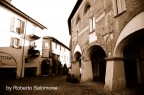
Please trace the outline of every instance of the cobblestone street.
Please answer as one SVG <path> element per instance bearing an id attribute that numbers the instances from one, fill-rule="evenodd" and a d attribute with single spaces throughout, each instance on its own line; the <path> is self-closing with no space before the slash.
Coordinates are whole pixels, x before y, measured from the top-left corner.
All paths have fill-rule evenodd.
<path id="1" fill-rule="evenodd" d="M 79 84 L 81 83 L 74 83 L 66 82 L 66 76 L 54 76 L 52 77 L 42 77 L 32 78 L 14 79 L 0 80 L 1 87 L 0 90 L 0 95 L 143 95 L 141 94 L 134 94 L 135 91 L 128 90 L 122 91 L 112 92 L 104 91 L 103 88 L 104 85 L 100 83 L 92 83 L 94 82 L 85 83 Z"/>

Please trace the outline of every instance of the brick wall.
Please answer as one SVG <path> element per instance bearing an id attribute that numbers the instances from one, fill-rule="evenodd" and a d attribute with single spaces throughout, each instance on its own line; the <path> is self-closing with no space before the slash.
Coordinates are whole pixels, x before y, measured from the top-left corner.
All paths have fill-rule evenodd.
<path id="1" fill-rule="evenodd" d="M 87 46 L 91 45 L 91 43 L 88 43 L 89 29 L 89 17 L 94 14 L 96 19 L 96 30 L 95 30 L 98 40 L 94 43 L 98 43 L 98 44 L 103 46 L 106 48 L 106 52 L 109 51 L 113 51 L 116 41 L 121 31 L 128 22 L 135 16 L 141 12 L 144 11 L 144 0 L 125 0 L 126 2 L 126 12 L 116 17 L 114 17 L 114 13 L 112 0 L 84 0 L 78 12 L 73 16 L 71 26 L 72 24 L 72 34 L 71 32 L 72 40 L 72 54 L 74 50 L 76 44 L 79 44 L 81 48 L 86 49 L 86 45 Z M 84 9 L 86 2 L 88 2 L 91 4 L 91 8 L 89 12 L 86 14 L 84 14 Z M 76 43 L 76 39 L 74 39 L 76 36 L 76 30 L 80 34 L 79 37 L 78 41 Z M 78 15 L 80 15 L 81 21 L 77 24 L 76 25 L 76 20 Z M 88 28 L 86 28 L 87 26 Z"/>

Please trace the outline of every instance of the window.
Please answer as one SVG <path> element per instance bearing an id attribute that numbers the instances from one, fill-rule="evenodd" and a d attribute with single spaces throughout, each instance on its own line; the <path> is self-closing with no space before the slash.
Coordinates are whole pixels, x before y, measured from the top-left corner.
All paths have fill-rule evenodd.
<path id="1" fill-rule="evenodd" d="M 21 48 L 20 41 L 20 39 L 12 37 L 11 38 L 11 44 L 10 42 L 12 48 L 13 47 L 18 49 Z"/>
<path id="2" fill-rule="evenodd" d="M 78 42 L 78 31 L 76 31 L 76 42 Z"/>
<path id="3" fill-rule="evenodd" d="M 90 32 L 93 32 L 95 28 L 95 19 L 94 15 L 90 17 L 89 20 Z"/>
<path id="4" fill-rule="evenodd" d="M 16 19 L 14 16 L 13 18 L 12 16 L 11 21 L 10 31 L 13 32 L 20 34 L 23 34 L 24 30 L 24 28 L 25 22 L 19 19 Z"/>
<path id="5" fill-rule="evenodd" d="M 36 46 L 36 42 L 34 41 L 30 41 L 30 47 L 31 47 L 35 48 Z"/>
<path id="6" fill-rule="evenodd" d="M 85 14 L 90 10 L 91 6 L 89 2 L 87 2 L 84 9 L 84 14 Z"/>
<path id="7" fill-rule="evenodd" d="M 122 13 L 126 11 L 126 7 L 125 0 L 113 0 L 114 14 L 114 16 L 118 16 L 117 15 Z"/>
<path id="8" fill-rule="evenodd" d="M 54 42 L 52 42 L 52 50 L 55 50 L 56 48 L 56 43 Z"/>
<path id="9" fill-rule="evenodd" d="M 38 28 L 34 25 L 33 24 L 32 33 L 33 35 L 36 31 L 36 28 Z"/>
<path id="10" fill-rule="evenodd" d="M 44 45 L 45 48 L 49 48 L 49 43 L 47 42 L 45 42 Z"/>
<path id="11" fill-rule="evenodd" d="M 79 23 L 81 19 L 79 15 L 78 16 L 76 20 L 76 24 L 78 24 Z"/>

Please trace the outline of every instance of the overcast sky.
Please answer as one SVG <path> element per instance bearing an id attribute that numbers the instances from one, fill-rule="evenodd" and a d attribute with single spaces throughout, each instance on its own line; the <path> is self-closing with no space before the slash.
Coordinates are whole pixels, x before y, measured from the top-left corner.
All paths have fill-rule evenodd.
<path id="1" fill-rule="evenodd" d="M 45 31 L 45 35 L 52 36 L 54 37 L 66 45 L 69 46 L 69 42 L 70 38 L 68 28 L 67 20 L 73 8 L 77 1 L 78 0 L 12 0 L 12 4 L 19 9 L 42 24 L 48 28 L 48 29 L 49 30 Z"/>

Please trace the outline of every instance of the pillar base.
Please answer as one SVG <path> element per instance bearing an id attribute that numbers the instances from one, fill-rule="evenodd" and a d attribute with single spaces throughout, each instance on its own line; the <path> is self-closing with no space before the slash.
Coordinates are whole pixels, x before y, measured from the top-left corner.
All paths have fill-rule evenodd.
<path id="1" fill-rule="evenodd" d="M 123 57 L 112 57 L 114 58 L 109 58 L 105 59 L 107 60 L 106 75 L 105 82 L 105 87 L 103 87 L 107 90 L 111 90 L 124 89 L 126 88 L 126 86 L 125 73 L 124 68 Z"/>
<path id="2" fill-rule="evenodd" d="M 91 62 L 90 60 L 86 60 L 82 61 L 82 69 L 81 82 L 85 82 L 90 81 L 93 79 L 92 69 Z"/>

